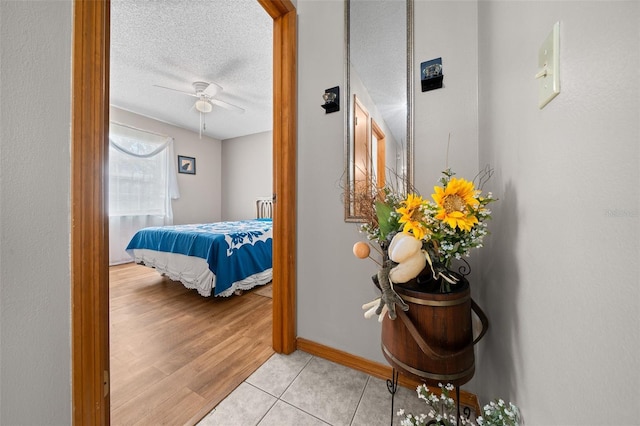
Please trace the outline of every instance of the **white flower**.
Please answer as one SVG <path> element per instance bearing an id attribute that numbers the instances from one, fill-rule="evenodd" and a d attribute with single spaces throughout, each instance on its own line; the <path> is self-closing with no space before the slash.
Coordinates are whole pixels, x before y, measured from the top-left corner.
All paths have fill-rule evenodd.
<path id="1" fill-rule="evenodd" d="M 401 422 L 401 426 L 423 426 L 429 423 L 428 419 L 439 424 L 450 426 L 459 424 L 475 426 L 520 426 L 520 416 L 518 407 L 510 402 L 507 404 L 502 399 L 498 399 L 491 401 L 483 407 L 483 415 L 476 418 L 476 423 L 470 421 L 463 416 L 458 419 L 456 417 L 456 408 L 455 401 L 447 395 L 454 387 L 450 383 L 445 386 L 440 383 L 441 392 L 439 396 L 430 391 L 426 385 L 422 385 L 417 388 L 418 395 L 425 400 L 429 408 L 428 415 L 422 414 L 418 416 L 407 414 L 402 409 L 397 412 L 399 416 L 406 415 Z"/>

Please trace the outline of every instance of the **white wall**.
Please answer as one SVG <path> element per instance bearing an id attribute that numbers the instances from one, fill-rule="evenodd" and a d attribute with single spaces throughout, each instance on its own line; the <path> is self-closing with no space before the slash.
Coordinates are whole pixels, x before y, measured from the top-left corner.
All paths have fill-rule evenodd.
<path id="1" fill-rule="evenodd" d="M 237 138 L 224 140 L 222 144 L 222 172 L 224 177 L 222 185 L 222 220 L 241 220 L 256 218 L 256 199 L 260 197 L 268 197 L 273 195 L 273 132 L 269 131 Z"/>
<path id="2" fill-rule="evenodd" d="M 115 122 L 166 135 L 174 138 L 174 151 L 177 165 L 177 155 L 192 157 L 196 159 L 196 175 L 178 173 L 178 182 L 180 193 L 180 199 L 172 201 L 175 224 L 198 223 L 204 223 L 220 221 L 222 216 L 222 142 L 204 135 L 200 139 L 199 134 L 114 107 L 110 107 L 110 120 Z"/>
<path id="3" fill-rule="evenodd" d="M 70 238 L 70 108 L 72 3 L 68 1 L 0 1 L 0 8 L 0 330 L 0 425 L 71 425 Z"/>
<path id="4" fill-rule="evenodd" d="M 640 91 L 640 5 L 637 1 L 599 2 L 517 2 L 485 1 L 479 3 L 480 133 L 480 164 L 490 162 L 497 172 L 490 185 L 501 200 L 493 205 L 494 216 L 487 247 L 481 253 L 483 269 L 479 303 L 487 310 L 492 328 L 478 350 L 480 361 L 474 385 L 484 397 L 500 394 L 516 400 L 522 407 L 528 425 L 637 425 L 640 339 L 639 199 Z M 560 21 L 560 48 L 561 94 L 539 111 L 536 74 L 538 48 L 556 21 Z M 605 65 L 601 73 L 597 64 Z"/>

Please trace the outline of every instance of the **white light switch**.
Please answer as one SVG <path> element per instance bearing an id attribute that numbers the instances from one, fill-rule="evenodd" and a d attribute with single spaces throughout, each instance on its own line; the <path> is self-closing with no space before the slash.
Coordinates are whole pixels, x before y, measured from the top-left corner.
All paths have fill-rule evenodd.
<path id="1" fill-rule="evenodd" d="M 539 87 L 539 108 L 541 109 L 560 93 L 559 62 L 559 22 L 555 22 L 553 29 L 541 46 L 538 55 L 538 71 L 535 77 L 538 81 Z"/>

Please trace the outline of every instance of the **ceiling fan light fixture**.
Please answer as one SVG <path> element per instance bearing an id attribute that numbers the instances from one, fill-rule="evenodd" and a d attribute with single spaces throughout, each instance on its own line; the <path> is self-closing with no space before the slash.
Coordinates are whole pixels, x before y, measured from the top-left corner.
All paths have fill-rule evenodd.
<path id="1" fill-rule="evenodd" d="M 212 111 L 213 107 L 211 103 L 209 101 L 200 99 L 200 100 L 196 101 L 195 106 L 195 108 L 199 111 L 203 113 L 208 113 Z"/>

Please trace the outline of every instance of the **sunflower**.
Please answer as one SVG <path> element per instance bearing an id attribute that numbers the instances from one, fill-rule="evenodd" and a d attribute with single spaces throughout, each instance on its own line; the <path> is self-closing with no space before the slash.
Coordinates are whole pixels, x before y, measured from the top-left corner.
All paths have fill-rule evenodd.
<path id="1" fill-rule="evenodd" d="M 402 207 L 400 207 L 396 210 L 401 216 L 398 222 L 403 225 L 404 223 L 403 232 L 408 233 L 412 233 L 414 237 L 420 240 L 426 235 L 428 230 L 423 222 L 424 214 L 421 208 L 425 203 L 425 202 L 421 196 L 417 196 L 413 194 L 409 194 L 406 200 L 402 201 Z"/>
<path id="2" fill-rule="evenodd" d="M 457 227 L 464 231 L 470 231 L 473 226 L 479 222 L 472 210 L 478 208 L 479 202 L 476 197 L 478 193 L 475 189 L 473 183 L 464 179 L 460 179 L 452 177 L 444 189 L 438 186 L 434 187 L 435 193 L 431 196 L 437 204 L 439 208 L 438 212 L 435 218 L 444 222 L 454 229 Z"/>

